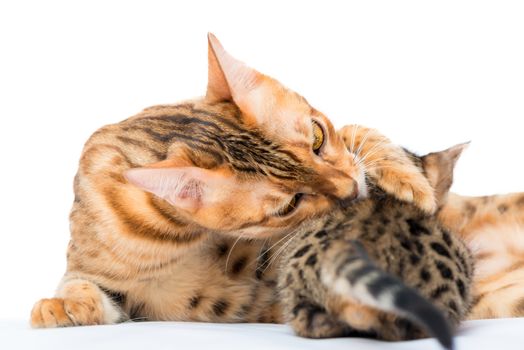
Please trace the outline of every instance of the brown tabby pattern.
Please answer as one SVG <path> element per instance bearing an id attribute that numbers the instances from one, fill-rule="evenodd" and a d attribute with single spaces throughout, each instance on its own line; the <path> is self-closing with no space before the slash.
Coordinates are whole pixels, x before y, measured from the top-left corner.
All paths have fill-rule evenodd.
<path id="1" fill-rule="evenodd" d="M 428 333 L 436 337 L 447 349 L 452 347 L 452 329 L 466 316 L 470 302 L 470 286 L 473 273 L 473 261 L 464 244 L 454 235 L 443 229 L 436 216 L 423 213 L 414 205 L 401 201 L 387 194 L 381 189 L 372 185 L 369 197 L 355 202 L 350 207 L 332 211 L 329 216 L 309 221 L 302 226 L 288 243 L 282 258 L 279 279 L 285 316 L 299 335 L 317 338 L 356 334 L 363 334 L 387 340 L 402 340 L 424 337 Z M 444 198 L 451 184 L 453 166 L 465 145 L 460 145 L 445 151 L 431 154 L 415 160 L 432 183 Z"/>
<path id="2" fill-rule="evenodd" d="M 462 196 L 452 193 L 444 198 L 437 188 L 436 198 L 441 204 L 439 219 L 449 230 L 459 235 L 466 243 L 474 255 L 476 268 L 473 283 L 473 300 L 472 309 L 469 315 L 469 319 L 524 317 L 524 193 L 473 197 Z M 395 163 L 401 163 L 390 143 L 381 141 L 384 137 L 372 129 L 349 125 L 338 131 L 349 149 L 354 149 L 364 141 L 364 147 L 371 156 L 367 157 L 370 165 L 366 171 L 381 188 L 388 188 L 392 176 L 404 176 L 398 173 L 388 174 L 390 167 L 389 163 L 393 157 Z M 410 184 L 415 183 L 413 178 L 403 178 L 400 184 Z M 388 152 L 373 152 L 373 148 L 382 150 L 389 147 Z M 412 176 L 413 172 L 409 170 L 408 175 Z M 398 188 L 396 193 L 402 193 Z"/>
<path id="3" fill-rule="evenodd" d="M 307 103 L 302 97 L 231 57 L 211 34 L 209 40 L 209 79 L 206 98 L 180 104 L 151 107 L 120 123 L 106 126 L 95 132 L 85 145 L 74 184 L 75 198 L 71 214 L 71 237 L 67 254 L 67 269 L 54 298 L 38 301 L 32 310 L 31 323 L 33 327 L 49 327 L 114 323 L 130 319 L 153 320 L 181 320 L 227 322 L 282 322 L 282 316 L 275 292 L 276 278 L 274 266 L 281 246 L 299 222 L 324 213 L 336 203 L 347 205 L 365 188 L 363 169 L 351 155 L 327 118 Z M 428 210 L 434 208 L 433 192 L 419 171 L 409 175 L 412 186 L 400 185 L 395 173 L 403 174 L 405 169 L 391 169 L 391 191 L 403 198 L 412 199 Z"/>

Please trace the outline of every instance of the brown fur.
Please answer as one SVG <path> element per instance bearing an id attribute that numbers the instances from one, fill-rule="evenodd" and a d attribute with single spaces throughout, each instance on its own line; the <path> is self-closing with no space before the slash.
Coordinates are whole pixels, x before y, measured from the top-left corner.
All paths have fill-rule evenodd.
<path id="1" fill-rule="evenodd" d="M 470 319 L 514 317 L 524 317 L 524 310 L 519 306 L 524 298 L 524 268 L 524 193 L 474 197 L 463 196 L 452 193 L 447 197 L 438 198 L 442 204 L 439 214 L 439 219 L 449 230 L 456 233 L 463 239 L 474 254 L 476 268 L 473 283 L 474 301 L 469 315 Z M 393 152 L 396 164 L 403 164 L 407 159 L 402 160 L 403 152 L 388 142 L 389 148 L 375 147 L 380 141 L 382 136 L 372 129 L 368 135 L 365 147 L 379 149 L 373 157 L 368 157 L 372 163 L 380 161 L 379 168 L 384 167 L 386 172 L 376 173 L 368 170 L 368 174 L 385 190 L 398 198 L 410 198 L 409 189 L 407 195 L 402 195 L 403 191 L 400 186 L 393 190 L 387 190 L 397 182 L 391 182 L 391 178 L 400 178 L 402 186 L 421 182 L 410 177 L 417 176 L 417 169 L 387 164 Z M 356 148 L 353 139 L 362 140 L 368 129 L 353 125 L 342 128 L 339 132 L 348 148 Z M 360 133 L 360 137 L 353 136 L 356 129 Z M 424 207 L 423 202 L 414 200 L 419 206 Z"/>
<path id="2" fill-rule="evenodd" d="M 419 338 L 433 332 L 446 347 L 451 347 L 451 335 L 444 319 L 428 301 L 434 303 L 454 327 L 467 315 L 470 303 L 470 286 L 473 273 L 473 261 L 468 250 L 462 242 L 442 227 L 435 215 L 424 214 L 417 206 L 399 200 L 372 186 L 369 198 L 358 201 L 348 208 L 335 210 L 328 216 L 304 223 L 288 243 L 282 258 L 279 277 L 284 313 L 293 328 L 299 335 L 318 338 L 346 335 L 366 335 L 388 340 L 399 340 Z M 427 155 L 417 161 L 432 184 L 446 184 L 439 188 L 439 198 L 444 198 L 451 185 L 451 173 L 456 160 L 464 146 L 460 145 L 445 151 Z M 415 293 L 427 299 L 423 302 Z M 411 308 L 405 304 L 408 299 L 408 304 L 417 305 Z"/>
<path id="3" fill-rule="evenodd" d="M 327 118 L 308 104 L 303 97 L 287 89 L 275 80 L 259 73 L 231 57 L 211 34 L 209 41 L 209 82 L 205 98 L 185 103 L 150 107 L 133 117 L 116 124 L 103 127 L 93 134 L 84 147 L 74 185 L 75 199 L 70 217 L 71 237 L 67 254 L 67 270 L 54 298 L 36 303 L 30 316 L 33 327 L 48 327 L 113 323 L 128 319 L 230 322 L 281 322 L 282 317 L 275 293 L 276 274 L 274 261 L 293 228 L 306 218 L 323 214 L 337 202 L 353 199 L 362 186 L 363 172 Z M 412 199 L 430 210 L 434 195 L 422 181 L 406 189 L 391 175 L 391 188 L 409 199 L 408 191 L 413 191 Z M 323 127 L 325 142 L 317 155 L 312 151 L 312 119 Z M 296 208 L 289 215 L 278 215 L 298 192 L 304 194 Z"/>
<path id="4" fill-rule="evenodd" d="M 429 213 L 436 211 L 436 200 L 433 188 L 427 178 L 422 175 L 419 168 L 414 164 L 407 153 L 400 147 L 392 143 L 388 138 L 381 134 L 377 130 L 357 125 L 347 125 L 339 130 L 338 133 L 341 137 L 349 151 L 356 154 L 357 162 L 362 162 L 366 165 L 365 170 L 367 175 L 375 181 L 380 187 L 393 196 L 402 200 L 415 203 L 419 207 Z"/>

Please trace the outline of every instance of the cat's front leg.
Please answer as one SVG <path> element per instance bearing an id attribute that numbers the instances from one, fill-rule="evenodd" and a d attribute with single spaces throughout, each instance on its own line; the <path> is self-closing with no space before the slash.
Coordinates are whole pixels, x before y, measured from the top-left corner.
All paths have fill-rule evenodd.
<path id="1" fill-rule="evenodd" d="M 112 324 L 123 321 L 127 318 L 121 309 L 95 284 L 85 279 L 70 277 L 66 275 L 60 285 L 54 298 L 40 300 L 34 306 L 31 313 L 31 326 L 35 328 L 47 328 L 89 325 Z"/>
<path id="2" fill-rule="evenodd" d="M 419 168 L 415 166 L 404 149 L 393 143 L 386 137 L 376 130 L 358 125 L 348 125 L 336 131 L 350 152 L 355 156 L 357 162 L 363 165 L 367 175 L 375 181 L 379 187 L 395 197 L 402 200 L 413 203 L 428 213 L 433 213 L 437 209 L 434 189 Z"/>

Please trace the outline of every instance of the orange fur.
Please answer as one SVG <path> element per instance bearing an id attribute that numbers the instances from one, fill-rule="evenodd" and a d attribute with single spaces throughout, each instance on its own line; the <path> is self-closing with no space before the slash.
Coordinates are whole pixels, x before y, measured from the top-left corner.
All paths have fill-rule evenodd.
<path id="1" fill-rule="evenodd" d="M 387 138 L 376 130 L 357 125 L 349 125 L 340 129 L 338 132 L 346 146 L 350 151 L 357 154 L 357 162 L 361 162 L 365 165 L 366 173 L 377 182 L 378 185 L 390 194 L 397 198 L 414 203 L 422 209 L 430 213 L 436 211 L 436 198 L 432 187 L 428 180 L 412 162 L 401 147 L 393 143 Z"/>
<path id="2" fill-rule="evenodd" d="M 44 299 L 36 303 L 32 311 L 31 324 L 35 327 L 47 327 L 113 323 L 126 319 L 207 321 L 214 322 L 281 322 L 283 318 L 275 292 L 276 261 L 297 223 L 328 211 L 335 201 L 354 198 L 357 189 L 364 190 L 362 163 L 350 153 L 326 116 L 310 106 L 304 98 L 231 57 L 211 35 L 209 43 L 209 82 L 205 98 L 180 104 L 151 107 L 120 123 L 106 126 L 95 132 L 85 145 L 75 180 L 75 200 L 71 213 L 71 238 L 68 248 L 66 274 L 53 299 Z M 370 143 L 365 140 L 365 128 L 356 132 L 357 142 L 363 146 L 359 157 L 366 156 L 371 173 L 382 178 L 380 185 L 406 200 L 412 200 L 429 212 L 435 209 L 435 197 L 422 176 L 393 169 L 395 161 L 404 161 L 384 137 L 372 131 Z M 161 173 L 165 169 L 179 171 L 180 177 L 164 198 L 154 191 L 170 182 L 162 177 L 151 185 L 149 175 Z M 312 151 L 312 119 L 320 124 L 326 140 L 318 155 Z M 305 194 L 292 214 L 282 216 L 277 214 L 298 193 Z"/>
<path id="3" fill-rule="evenodd" d="M 522 306 L 524 302 L 524 266 L 524 193 L 518 193 L 512 194 L 477 197 L 468 197 L 451 194 L 440 213 L 440 219 L 452 230 L 459 233 L 471 249 L 476 260 L 476 270 L 474 280 L 474 291 L 475 299 L 469 319 L 509 317 L 524 317 L 524 310 Z"/>
<path id="4" fill-rule="evenodd" d="M 113 323 L 126 319 L 208 321 L 217 322 L 279 322 L 282 318 L 275 292 L 275 262 L 289 234 L 300 221 L 327 212 L 334 201 L 354 198 L 361 187 L 362 172 L 325 116 L 310 106 L 304 98 L 286 88 L 275 80 L 260 73 L 231 57 L 211 34 L 209 40 L 209 82 L 205 98 L 180 104 L 155 106 L 117 124 L 105 126 L 93 134 L 84 147 L 75 181 L 75 201 L 70 215 L 71 237 L 67 254 L 67 272 L 53 299 L 43 299 L 33 307 L 31 322 L 34 327 L 48 327 Z M 318 153 L 313 152 L 313 119 L 322 127 L 325 141 Z M 299 193 L 303 195 L 295 209 L 286 215 L 279 214 Z"/>

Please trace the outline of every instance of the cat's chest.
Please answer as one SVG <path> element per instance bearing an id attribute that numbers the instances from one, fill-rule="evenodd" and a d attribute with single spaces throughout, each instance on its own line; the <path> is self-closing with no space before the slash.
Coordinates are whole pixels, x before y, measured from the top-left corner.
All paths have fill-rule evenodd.
<path id="1" fill-rule="evenodd" d="M 132 318 L 144 317 L 154 320 L 185 320 L 223 322 L 239 322 L 260 320 L 264 308 L 268 308 L 275 303 L 276 267 L 276 246 L 272 248 L 269 242 L 257 241 L 237 241 L 233 239 L 217 239 L 209 242 L 195 250 L 180 257 L 176 262 L 157 275 L 133 281 L 127 296 L 126 307 Z"/>

